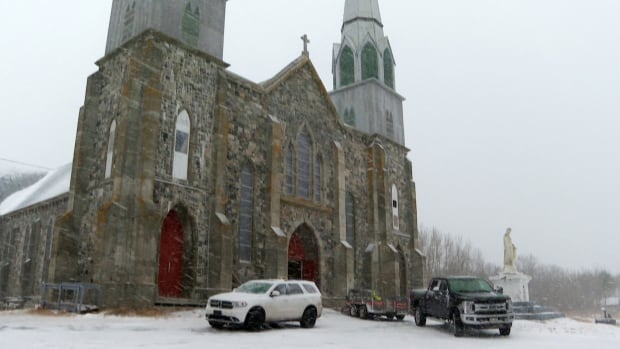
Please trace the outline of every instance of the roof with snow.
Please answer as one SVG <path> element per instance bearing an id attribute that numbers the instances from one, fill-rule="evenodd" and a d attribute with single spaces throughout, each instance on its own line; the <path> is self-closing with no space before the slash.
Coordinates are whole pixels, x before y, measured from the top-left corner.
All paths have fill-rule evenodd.
<path id="1" fill-rule="evenodd" d="M 4 215 L 42 202 L 69 192 L 72 164 L 69 163 L 49 173 L 39 181 L 29 187 L 14 193 L 5 199 L 0 205 L 0 215 Z"/>

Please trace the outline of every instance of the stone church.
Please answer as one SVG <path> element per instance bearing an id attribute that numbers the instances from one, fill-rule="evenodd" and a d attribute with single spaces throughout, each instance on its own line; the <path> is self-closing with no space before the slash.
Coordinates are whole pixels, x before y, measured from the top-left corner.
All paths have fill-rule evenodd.
<path id="1" fill-rule="evenodd" d="M 147 307 L 156 304 L 201 304 L 210 296 L 255 278 L 309 279 L 316 282 L 327 301 L 339 302 L 351 288 L 372 288 L 385 295 L 405 296 L 410 288 L 422 286 L 424 258 L 417 248 L 418 236 L 415 187 L 404 141 L 402 97 L 396 91 L 395 59 L 380 16 L 378 0 L 345 0 L 341 42 L 333 48 L 334 91 L 328 92 L 305 51 L 270 80 L 258 84 L 230 72 L 223 58 L 226 0 L 113 0 L 105 57 L 97 61 L 98 71 L 88 78 L 84 104 L 80 110 L 73 162 L 51 174 L 31 188 L 31 199 L 0 215 L 0 297 L 19 297 L 40 302 L 43 284 L 64 283 L 96 285 L 101 289 L 101 306 Z M 66 189 L 35 200 L 37 194 L 65 179 Z"/>

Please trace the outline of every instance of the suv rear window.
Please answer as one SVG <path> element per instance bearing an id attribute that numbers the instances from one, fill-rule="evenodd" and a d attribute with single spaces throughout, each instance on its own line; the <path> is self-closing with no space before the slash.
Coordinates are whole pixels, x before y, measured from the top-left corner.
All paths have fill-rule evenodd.
<path id="1" fill-rule="evenodd" d="M 305 284 L 305 283 L 301 285 L 306 291 L 307 292 L 312 294 L 320 292 L 316 289 L 316 287 L 310 284 Z"/>
<path id="2" fill-rule="evenodd" d="M 298 284 L 290 283 L 292 284 L 288 284 L 288 294 L 290 295 L 299 294 L 303 294 L 303 292 L 301 288 Z"/>

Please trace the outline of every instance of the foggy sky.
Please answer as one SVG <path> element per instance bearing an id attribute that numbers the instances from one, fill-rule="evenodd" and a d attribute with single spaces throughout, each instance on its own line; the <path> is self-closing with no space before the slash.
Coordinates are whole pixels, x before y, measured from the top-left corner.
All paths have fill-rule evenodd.
<path id="1" fill-rule="evenodd" d="M 396 62 L 396 90 L 405 97 L 405 138 L 414 167 L 420 226 L 465 237 L 482 250 L 488 261 L 501 265 L 503 253 L 502 236 L 507 227 L 513 228 L 512 238 L 520 254 L 534 254 L 541 262 L 576 269 L 601 267 L 620 274 L 620 65 L 620 2 L 615 0 L 380 0 L 385 33 L 389 37 Z M 94 62 L 103 56 L 112 0 L 24 0 L 0 2 L 0 96 L 3 108 L 0 117 L 0 157 L 53 168 L 71 162 L 79 107 L 83 104 L 86 78 L 97 70 Z M 231 64 L 230 70 L 258 83 L 271 77 L 300 55 L 303 46 L 299 36 L 308 33 L 310 56 L 328 90 L 332 90 L 331 59 L 332 44 L 340 40 L 344 0 L 232 0 L 228 2 L 224 60 Z"/>

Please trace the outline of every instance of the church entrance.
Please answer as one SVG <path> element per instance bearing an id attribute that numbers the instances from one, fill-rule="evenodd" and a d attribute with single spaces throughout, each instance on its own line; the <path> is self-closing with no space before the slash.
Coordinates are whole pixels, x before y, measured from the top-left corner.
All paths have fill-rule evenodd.
<path id="1" fill-rule="evenodd" d="M 305 225 L 301 225 L 292 235 L 289 243 L 288 252 L 288 278 L 291 280 L 305 280 L 314 281 L 318 286 L 319 259 L 318 246 L 312 230 Z"/>
<path id="2" fill-rule="evenodd" d="M 177 298 L 182 296 L 183 290 L 183 264 L 184 238 L 183 225 L 176 210 L 171 210 L 164 221 L 161 234 L 158 281 L 159 297 L 170 297 Z"/>

